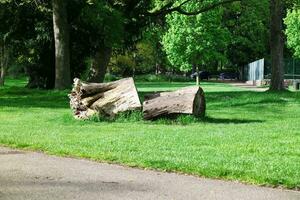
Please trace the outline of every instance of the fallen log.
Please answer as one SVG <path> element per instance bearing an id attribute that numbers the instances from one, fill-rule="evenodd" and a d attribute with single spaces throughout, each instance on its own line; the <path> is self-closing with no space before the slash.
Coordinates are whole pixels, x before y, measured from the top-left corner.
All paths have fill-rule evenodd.
<path id="1" fill-rule="evenodd" d="M 206 106 L 204 93 L 201 87 L 195 86 L 190 87 L 186 87 L 172 92 L 164 92 L 148 95 L 145 96 L 145 100 L 143 104 L 143 116 L 145 120 L 155 119 L 162 116 L 169 116 L 179 114 L 189 114 L 193 115 L 197 117 L 204 117 L 205 113 Z"/>
<path id="2" fill-rule="evenodd" d="M 70 99 L 70 106 L 73 111 L 75 118 L 80 119 L 87 119 L 96 114 L 105 116 L 109 117 L 113 117 L 120 112 L 132 110 L 137 110 L 141 109 L 141 105 L 136 88 L 134 82 L 132 78 L 127 78 L 112 82 L 106 83 L 85 83 L 75 77 L 72 92 L 68 95 Z"/>

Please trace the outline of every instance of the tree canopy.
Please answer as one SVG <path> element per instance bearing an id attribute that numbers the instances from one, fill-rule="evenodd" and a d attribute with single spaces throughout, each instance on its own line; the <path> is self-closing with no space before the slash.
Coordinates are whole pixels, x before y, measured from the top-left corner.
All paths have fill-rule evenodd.
<path id="1" fill-rule="evenodd" d="M 288 11 L 287 16 L 285 19 L 285 24 L 287 27 L 286 31 L 285 31 L 287 38 L 287 44 L 289 48 L 291 48 L 294 53 L 294 56 L 298 58 L 300 58 L 300 31 L 299 33 L 300 27 L 300 9 L 296 7 L 295 8 Z"/>
<path id="2" fill-rule="evenodd" d="M 109 65 L 119 64 L 118 58 L 131 64 L 131 70 L 140 73 L 172 68 L 177 71 L 186 72 L 196 66 L 200 69 L 229 69 L 237 71 L 239 67 L 256 59 L 270 56 L 274 61 L 278 57 L 282 57 L 280 53 L 283 40 L 275 40 L 282 37 L 283 28 L 287 36 L 287 45 L 295 52 L 295 56 L 299 56 L 298 26 L 299 18 L 299 10 L 293 7 L 299 3 L 297 0 L 288 0 L 284 1 L 276 0 L 180 0 L 141 0 L 108 0 L 104 1 L 94 0 L 81 0 L 67 1 L 55 8 L 55 1 L 4 0 L 0 0 L 0 25 L 1 49 L 5 46 L 6 52 L 10 54 L 11 63 L 17 63 L 30 78 L 28 87 L 53 88 L 55 83 L 67 76 L 71 78 L 88 75 L 93 80 L 102 81 Z M 60 55 L 58 45 L 64 43 L 65 54 Z M 58 19 L 57 23 L 62 31 L 53 30 L 59 27 L 53 27 L 53 19 Z M 290 9 L 285 20 L 286 27 L 282 26 L 282 19 L 285 15 L 286 9 Z M 281 70 L 283 68 L 280 60 L 273 63 L 274 69 L 278 66 Z M 66 68 L 70 66 L 70 72 L 59 74 L 59 69 Z M 275 70 L 273 74 L 280 76 L 277 82 L 282 82 L 282 74 Z M 65 63 L 57 63 L 58 56 L 62 56 L 61 60 L 70 61 Z M 63 37 L 54 34 L 66 32 L 63 40 L 57 41 Z M 270 54 L 274 49 L 278 46 L 277 56 Z M 64 8 L 58 12 L 52 12 L 56 8 Z M 69 83 L 64 83 L 64 87 L 68 87 Z M 123 73 L 124 69 L 115 71 Z M 275 27 L 273 22 L 278 22 Z"/>
<path id="3" fill-rule="evenodd" d="M 162 43 L 169 60 L 173 66 L 181 70 L 186 71 L 191 70 L 194 65 L 202 66 L 211 64 L 216 60 L 226 60 L 226 57 L 224 53 L 228 44 L 229 38 L 229 32 L 222 24 L 222 9 L 219 8 L 209 12 L 193 16 L 187 16 L 176 13 L 173 13 L 167 16 L 167 22 L 168 28 L 162 39 Z M 186 10 L 191 10 L 197 6 L 195 3 L 187 4 Z"/>

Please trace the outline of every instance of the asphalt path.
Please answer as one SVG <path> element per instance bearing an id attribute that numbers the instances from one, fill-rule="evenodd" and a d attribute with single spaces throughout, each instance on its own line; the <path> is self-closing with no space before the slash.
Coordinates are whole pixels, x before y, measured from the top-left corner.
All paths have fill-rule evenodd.
<path id="1" fill-rule="evenodd" d="M 51 156 L 40 153 L 15 150 L 7 148 L 0 147 L 0 200 L 97 200 L 116 200 L 120 199 L 125 200 L 146 200 L 150 199 L 157 200 L 161 199 L 172 200 L 199 200 L 253 200 L 278 200 L 291 199 L 300 200 L 300 192 L 241 184 L 241 183 L 207 179 L 170 173 L 166 173 L 132 168 L 115 165 L 99 163 L 92 161 Z"/>

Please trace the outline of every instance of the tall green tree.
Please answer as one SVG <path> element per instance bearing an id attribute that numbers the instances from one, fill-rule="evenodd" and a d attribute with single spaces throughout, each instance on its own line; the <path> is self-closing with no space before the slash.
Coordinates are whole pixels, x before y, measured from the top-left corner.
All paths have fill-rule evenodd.
<path id="1" fill-rule="evenodd" d="M 166 33 L 163 37 L 162 43 L 171 64 L 183 71 L 189 71 L 195 66 L 203 66 L 212 63 L 216 60 L 227 60 L 224 53 L 229 39 L 229 33 L 226 28 L 222 26 L 222 9 L 219 8 L 205 13 L 193 16 L 187 16 L 175 13 L 173 13 L 167 16 L 167 23 L 169 27 Z M 191 11 L 200 6 L 196 3 L 188 3 L 185 9 Z"/>
<path id="2" fill-rule="evenodd" d="M 283 58 L 284 39 L 283 34 L 283 20 L 285 12 L 287 5 L 295 3 L 299 3 L 299 0 L 270 0 L 270 16 L 271 14 L 270 21 L 270 46 L 271 54 L 270 52 L 271 61 L 272 75 L 271 79 L 270 90 L 279 91 L 284 89 Z M 195 8 L 196 10 L 192 12 L 185 10 L 184 6 L 194 0 L 187 0 L 185 1 L 161 1 L 163 2 L 158 4 L 161 5 L 159 9 L 156 9 L 152 12 L 158 14 L 164 13 L 162 14 L 173 12 L 177 12 L 184 15 L 196 15 L 207 11 L 215 8 L 221 5 L 234 2 L 235 1 L 225 1 L 227 0 L 219 1 L 212 1 L 205 4 L 205 1 L 201 1 L 200 8 Z"/>
<path id="3" fill-rule="evenodd" d="M 295 57 L 300 58 L 300 9 L 296 7 L 292 8 L 294 9 L 289 10 L 286 17 L 284 21 L 286 26 L 287 27 L 285 32 L 287 37 L 287 43 L 289 48 L 292 49 L 293 52 Z"/>
<path id="4" fill-rule="evenodd" d="M 269 4 L 269 0 L 248 0 L 235 3 L 224 7 L 224 13 L 223 22 L 230 32 L 230 43 L 228 47 L 227 54 L 228 58 L 232 64 L 238 67 L 243 66 L 252 61 L 266 57 L 269 57 L 269 23 L 270 19 Z"/>

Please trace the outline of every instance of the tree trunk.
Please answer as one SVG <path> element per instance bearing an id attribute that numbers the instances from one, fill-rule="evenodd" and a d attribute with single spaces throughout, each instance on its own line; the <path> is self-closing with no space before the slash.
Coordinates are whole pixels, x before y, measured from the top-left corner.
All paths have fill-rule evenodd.
<path id="1" fill-rule="evenodd" d="M 187 87 L 176 91 L 170 92 L 164 92 L 145 96 L 145 100 L 143 104 L 143 111 L 144 119 L 155 119 L 162 116 L 170 116 L 178 114 L 191 114 L 197 117 L 201 117 L 205 116 L 206 104 L 203 89 L 197 86 L 190 86 L 192 87 Z"/>
<path id="2" fill-rule="evenodd" d="M 138 95 L 134 82 L 132 78 L 128 78 L 108 83 L 83 83 L 78 79 L 74 79 L 74 86 L 72 91 L 69 95 L 71 108 L 74 112 L 74 117 L 78 119 L 87 119 L 96 114 L 111 117 L 113 117 L 120 112 L 131 110 L 136 110 L 141 108 L 141 104 Z"/>
<path id="3" fill-rule="evenodd" d="M 55 88 L 58 89 L 64 89 L 69 87 L 71 82 L 70 71 L 70 57 L 69 36 L 70 38 L 69 31 L 69 27 L 67 20 L 67 16 L 66 1 L 62 0 L 52 0 L 53 12 L 53 25 L 54 29 L 55 51 Z"/>
<path id="4" fill-rule="evenodd" d="M 109 64 L 112 53 L 112 48 L 103 46 L 103 48 L 98 50 L 98 52 L 96 53 L 91 66 L 90 75 L 88 79 L 89 82 L 100 83 L 104 81 L 105 75 L 107 68 L 108 64 Z"/>
<path id="5" fill-rule="evenodd" d="M 1 66 L 0 80 L 0 86 L 4 86 L 5 78 L 5 67 L 3 66 Z"/>
<path id="6" fill-rule="evenodd" d="M 284 90 L 284 73 L 283 52 L 284 43 L 283 32 L 283 4 L 282 0 L 270 0 L 271 23 L 270 31 L 270 35 L 271 61 L 271 66 L 272 70 L 271 81 L 270 90 L 276 90 L 274 91 Z"/>
<path id="7" fill-rule="evenodd" d="M 6 72 L 8 66 L 9 58 L 9 51 L 4 42 L 3 42 L 1 46 L 0 47 L 0 61 L 1 59 L 0 66 L 0 86 L 4 86 L 5 82 L 5 78 Z"/>
<path id="8" fill-rule="evenodd" d="M 0 44 L 1 45 L 0 48 L 0 66 L 1 70 L 0 74 L 1 72 L 0 77 L 0 86 L 4 86 L 5 71 L 4 66 L 4 49 L 3 45 Z"/>

